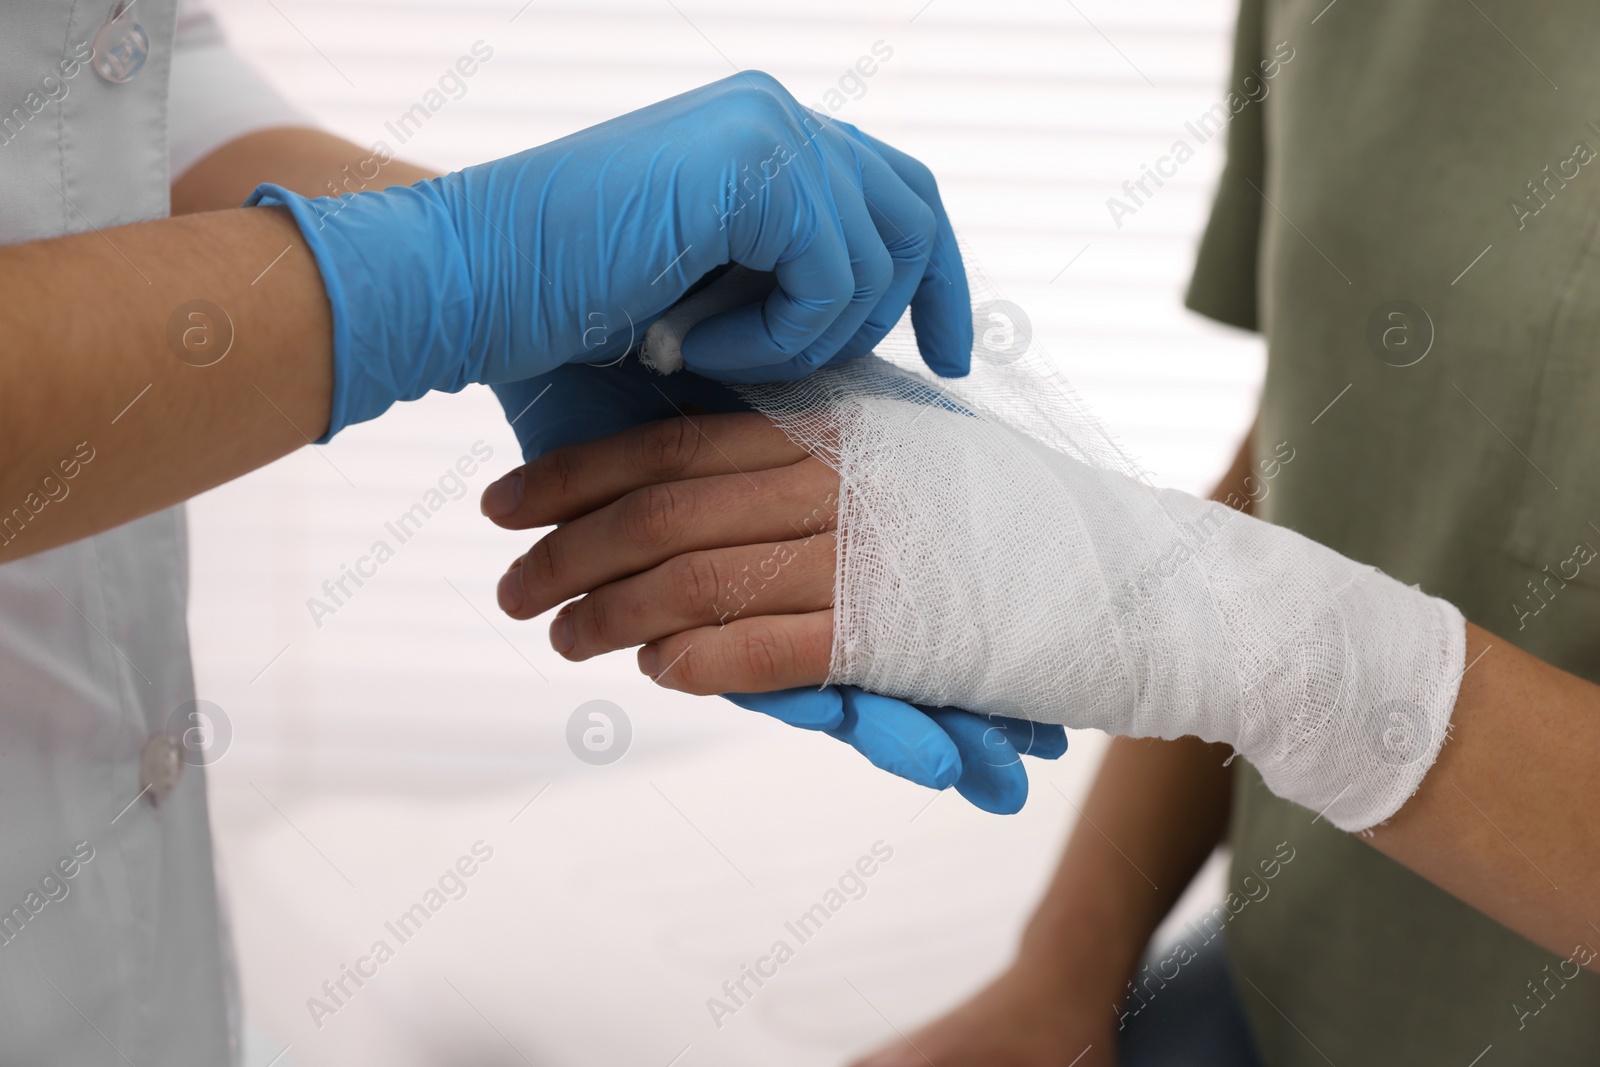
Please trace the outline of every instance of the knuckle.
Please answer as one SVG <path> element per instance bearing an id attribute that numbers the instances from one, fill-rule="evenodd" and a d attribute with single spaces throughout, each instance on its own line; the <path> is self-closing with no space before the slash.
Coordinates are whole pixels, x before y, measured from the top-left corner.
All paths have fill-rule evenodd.
<path id="1" fill-rule="evenodd" d="M 893 257 L 887 248 L 875 247 L 866 252 L 858 269 L 856 299 L 875 301 L 887 290 L 892 280 L 894 269 Z"/>
<path id="2" fill-rule="evenodd" d="M 758 682 L 766 682 L 778 677 L 785 663 L 793 660 L 792 642 L 769 625 L 755 624 L 744 628 L 736 638 L 731 651 L 736 666 L 752 680 Z"/>
<path id="3" fill-rule="evenodd" d="M 670 645 L 663 645 L 661 654 L 665 658 L 671 656 L 669 669 L 675 676 L 672 683 L 673 688 L 695 695 L 716 695 L 723 687 L 717 687 L 713 680 L 715 672 L 707 668 L 704 657 L 698 654 L 692 645 L 680 652 L 673 652 Z M 661 678 L 668 673 L 664 671 Z"/>
<path id="4" fill-rule="evenodd" d="M 920 206 L 915 227 L 910 237 L 922 249 L 932 245 L 937 236 L 938 230 L 938 221 L 936 213 L 930 205 L 924 201 Z"/>
<path id="5" fill-rule="evenodd" d="M 556 546 L 556 536 L 552 534 L 538 541 L 527 554 L 525 564 L 522 569 L 524 588 L 555 585 L 559 574 L 560 565 L 559 550 Z"/>
<path id="6" fill-rule="evenodd" d="M 691 617 L 698 617 L 706 612 L 717 613 L 723 584 L 723 575 L 713 556 L 705 553 L 689 553 L 676 559 L 672 565 L 670 581 L 674 596 L 680 605 L 688 610 Z"/>
<path id="7" fill-rule="evenodd" d="M 566 498 L 576 485 L 576 469 L 571 449 L 559 448 L 543 455 L 538 461 L 542 479 L 548 483 L 553 494 L 558 498 Z"/>
<path id="8" fill-rule="evenodd" d="M 781 99 L 789 97 L 788 91 L 776 77 L 765 71 L 757 69 L 748 69 L 738 73 L 739 85 L 733 92 L 742 100 L 747 100 L 753 106 L 771 106 L 774 97 Z"/>
<path id="9" fill-rule="evenodd" d="M 625 525 L 627 536 L 635 547 L 643 549 L 656 548 L 668 542 L 672 535 L 676 514 L 683 505 L 682 494 L 671 483 L 648 486 L 631 494 L 625 506 Z"/>
<path id="10" fill-rule="evenodd" d="M 926 202 L 919 202 L 913 219 L 909 219 L 904 230 L 886 244 L 893 258 L 909 261 L 923 259 L 937 238 L 938 226 L 936 215 Z"/>
<path id="11" fill-rule="evenodd" d="M 654 480 L 668 480 L 676 477 L 689 467 L 697 455 L 702 433 L 692 420 L 681 417 L 654 423 L 647 427 L 640 436 L 638 462 L 642 474 Z"/>
<path id="12" fill-rule="evenodd" d="M 829 125 L 844 134 L 852 143 L 853 151 L 871 151 L 867 146 L 865 136 L 857 125 L 835 117 L 830 117 Z"/>
<path id="13" fill-rule="evenodd" d="M 938 198 L 937 180 L 932 170 L 919 160 L 905 155 L 898 169 L 904 182 L 925 201 Z"/>
<path id="14" fill-rule="evenodd" d="M 614 632 L 613 615 L 605 597 L 591 594 L 579 602 L 573 609 L 573 622 L 577 649 L 592 648 L 609 649 L 613 647 Z"/>
<path id="15" fill-rule="evenodd" d="M 798 135 L 807 113 L 778 79 L 762 71 L 748 71 L 736 77 L 718 101 L 718 110 L 714 117 L 720 143 L 742 159 L 761 159 L 770 155 L 777 141 L 789 143 Z"/>

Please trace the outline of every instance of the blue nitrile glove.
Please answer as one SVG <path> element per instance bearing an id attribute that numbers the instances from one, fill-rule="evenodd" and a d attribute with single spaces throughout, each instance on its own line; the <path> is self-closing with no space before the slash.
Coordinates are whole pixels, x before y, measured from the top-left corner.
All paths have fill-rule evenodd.
<path id="1" fill-rule="evenodd" d="M 768 75 L 747 71 L 516 155 L 404 187 L 309 199 L 272 184 L 259 186 L 248 204 L 288 207 L 316 260 L 333 312 L 334 391 L 328 438 L 348 424 L 375 417 L 395 402 L 475 382 L 498 383 L 534 377 L 571 361 L 604 362 L 619 357 L 650 322 L 710 272 L 730 262 L 776 274 L 778 287 L 763 300 L 702 322 L 684 344 L 687 366 L 730 381 L 795 379 L 841 353 L 866 353 L 911 306 L 928 366 L 948 376 L 968 371 L 971 341 L 969 294 L 955 240 L 928 168 L 847 126 L 810 112 Z"/>
<path id="2" fill-rule="evenodd" d="M 1029 789 L 1020 754 L 1055 760 L 1067 749 L 1063 727 L 995 716 L 988 718 L 952 708 L 925 709 L 846 685 L 753 694 L 725 694 L 727 700 L 798 727 L 824 731 L 854 747 L 875 766 L 924 786 L 941 790 L 952 785 L 975 806 L 987 811 L 1009 815 L 1021 809 Z M 497 385 L 496 392 L 528 461 L 557 447 L 600 438 L 642 423 L 685 413 L 724 413 L 749 409 L 731 389 L 688 372 L 660 378 L 631 360 L 609 368 L 573 363 L 535 379 Z"/>
<path id="3" fill-rule="evenodd" d="M 765 713 L 797 726 L 820 730 L 851 745 L 877 767 L 922 785 L 940 789 L 951 786 L 979 809 L 999 814 L 1012 814 L 1022 809 L 1028 794 L 1028 778 L 1020 756 L 1058 759 L 1068 748 L 1063 727 L 1000 716 L 983 716 L 955 708 L 936 708 L 914 705 L 852 686 L 831 686 L 820 689 L 800 688 L 757 694 L 724 694 L 725 698 L 747 709 Z"/>

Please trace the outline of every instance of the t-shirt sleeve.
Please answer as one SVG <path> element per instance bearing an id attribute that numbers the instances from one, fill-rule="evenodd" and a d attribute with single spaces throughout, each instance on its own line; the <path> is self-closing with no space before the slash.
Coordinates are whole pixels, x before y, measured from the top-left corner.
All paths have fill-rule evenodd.
<path id="1" fill-rule="evenodd" d="M 1260 189 L 1264 187 L 1264 106 L 1246 107 L 1228 126 L 1227 157 L 1185 300 L 1187 308 L 1229 325 L 1252 330 L 1258 330 L 1258 252 L 1264 203 Z M 1247 75 L 1258 74 L 1263 53 L 1261 0 L 1241 0 L 1230 89 L 1238 87 Z"/>
<path id="2" fill-rule="evenodd" d="M 266 128 L 290 126 L 313 127 L 317 125 L 307 114 L 286 100 L 242 57 L 229 46 L 216 19 L 200 0 L 179 0 L 171 74 L 168 116 L 169 171 L 173 181 L 215 149 L 245 134 Z"/>

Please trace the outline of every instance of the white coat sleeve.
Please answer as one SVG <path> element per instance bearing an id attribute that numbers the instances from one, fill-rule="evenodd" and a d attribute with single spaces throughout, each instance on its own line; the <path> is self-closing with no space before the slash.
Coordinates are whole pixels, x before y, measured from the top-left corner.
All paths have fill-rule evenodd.
<path id="1" fill-rule="evenodd" d="M 225 144 L 253 131 L 284 126 L 314 127 L 318 125 L 308 114 L 288 101 L 227 42 L 213 13 L 199 0 L 180 0 L 172 65 L 168 117 L 168 137 L 171 180 L 176 180 L 198 161 Z"/>

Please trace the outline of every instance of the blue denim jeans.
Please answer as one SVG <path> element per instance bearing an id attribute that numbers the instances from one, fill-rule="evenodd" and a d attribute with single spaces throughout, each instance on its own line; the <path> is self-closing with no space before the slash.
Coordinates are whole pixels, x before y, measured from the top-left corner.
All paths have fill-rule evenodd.
<path id="1" fill-rule="evenodd" d="M 1261 1067 L 1231 972 L 1222 936 L 1200 945 L 1194 953 L 1175 954 L 1176 944 L 1148 951 L 1134 979 L 1139 995 L 1129 997 L 1121 1008 L 1123 1028 L 1118 1033 L 1120 1067 Z"/>

